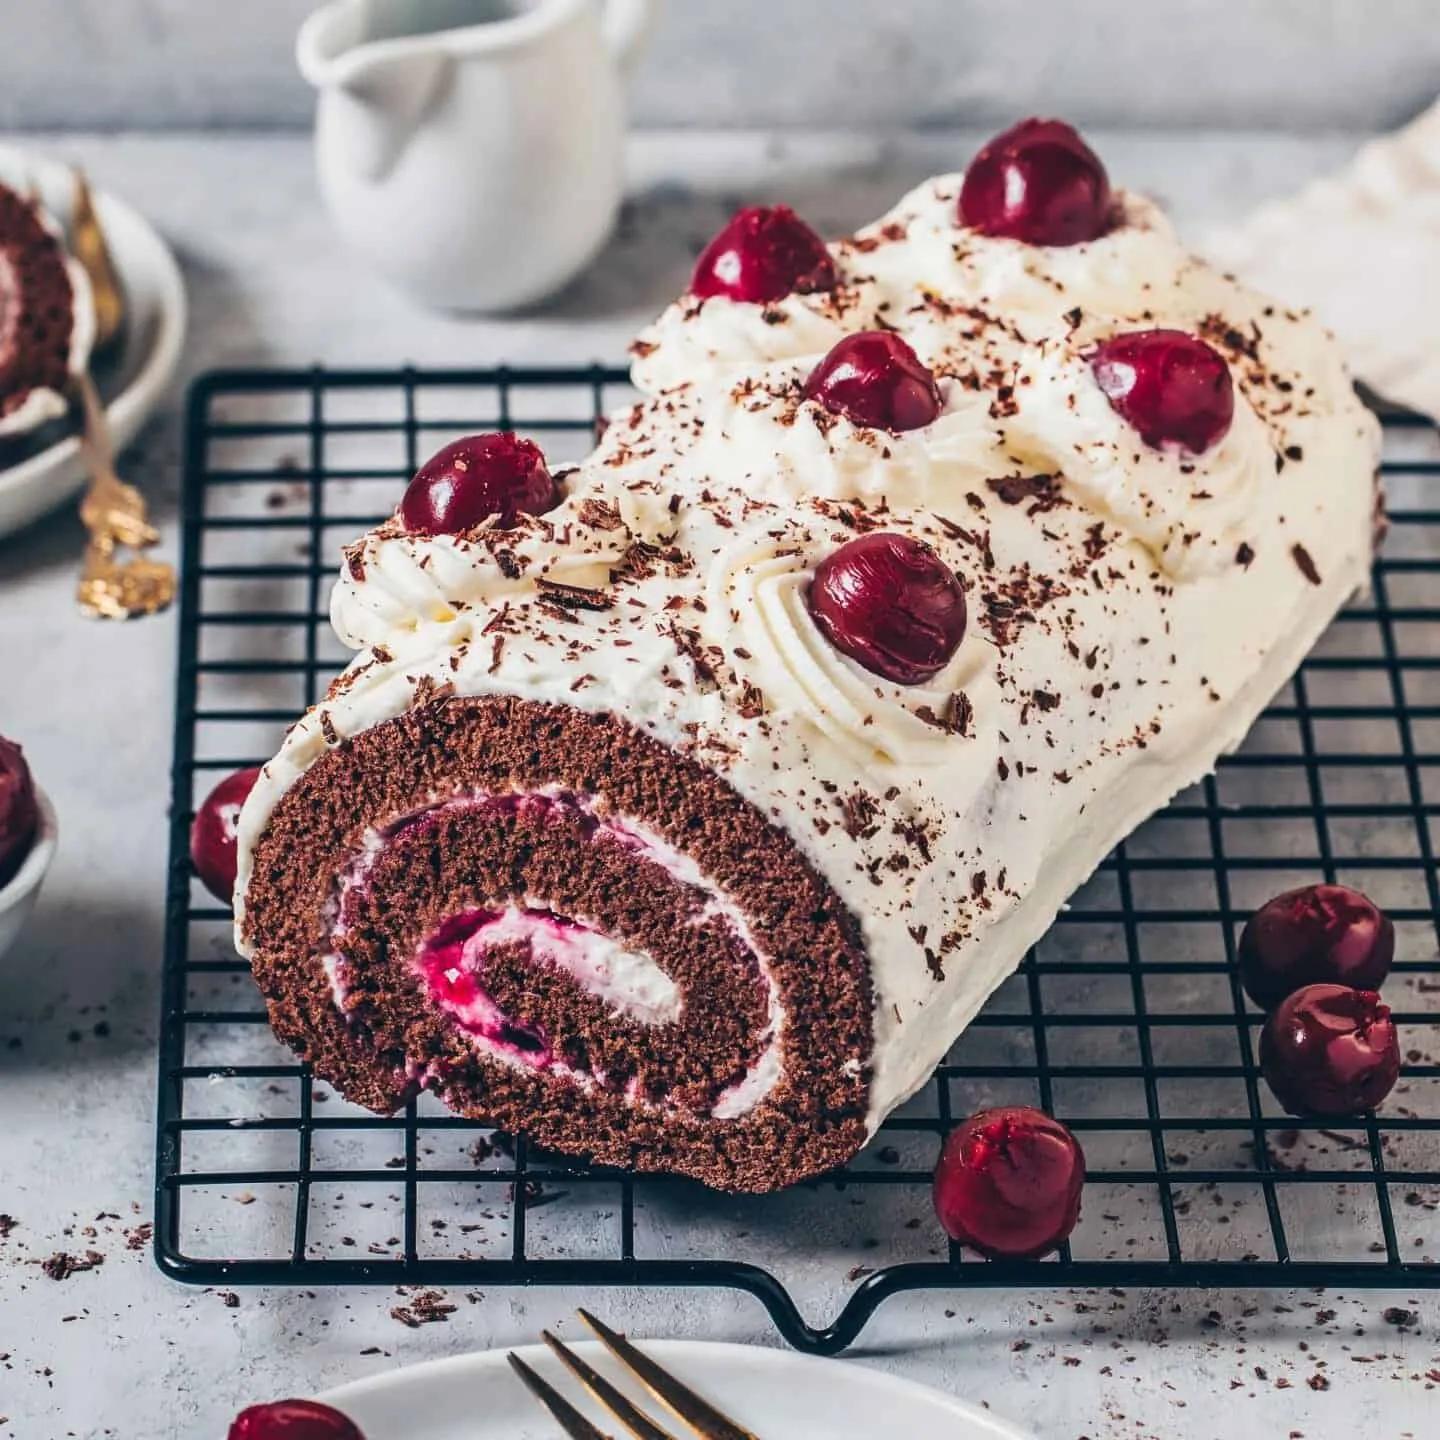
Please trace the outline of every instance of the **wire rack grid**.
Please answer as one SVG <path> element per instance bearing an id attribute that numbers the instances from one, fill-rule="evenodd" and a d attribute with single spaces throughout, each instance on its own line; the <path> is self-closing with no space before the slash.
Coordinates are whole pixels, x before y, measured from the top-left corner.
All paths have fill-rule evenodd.
<path id="1" fill-rule="evenodd" d="M 1392 529 L 1369 596 L 1349 606 L 1237 753 L 1118 848 L 963 1036 L 933 1079 L 842 1174 L 770 1197 L 721 1197 L 688 1182 L 577 1165 L 449 1114 L 427 1095 L 387 1118 L 353 1108 L 272 1040 L 247 970 L 230 945 L 228 912 L 206 897 L 191 873 L 187 839 L 193 808 L 222 774 L 271 754 L 284 728 L 347 659 L 328 628 L 324 605 L 339 546 L 386 514 L 418 460 L 456 433 L 500 426 L 533 434 L 560 463 L 588 450 L 598 418 L 629 395 L 622 370 L 583 369 L 225 371 L 198 380 L 189 407 L 173 797 L 157 1126 L 156 1259 L 171 1277 L 195 1283 L 727 1286 L 758 1297 L 789 1344 L 830 1353 L 852 1344 L 882 1300 L 903 1291 L 974 1286 L 1440 1285 L 1429 1233 L 1440 1207 L 1440 1074 L 1430 1050 L 1440 1016 L 1440 883 L 1435 862 L 1440 796 L 1440 452 L 1434 432 L 1399 419 L 1386 424 Z M 1387 907 L 1398 928 L 1400 958 L 1387 988 L 1407 1049 L 1401 1083 L 1380 1113 L 1341 1122 L 1295 1121 L 1276 1107 L 1256 1067 L 1257 1015 L 1240 991 L 1233 966 L 1237 927 L 1270 893 L 1319 878 L 1358 885 Z M 1082 1223 L 1060 1253 L 1044 1262 L 980 1263 L 946 1240 L 930 1211 L 930 1171 L 953 1119 L 996 1103 L 1039 1103 L 1079 1134 L 1090 1165 Z"/>

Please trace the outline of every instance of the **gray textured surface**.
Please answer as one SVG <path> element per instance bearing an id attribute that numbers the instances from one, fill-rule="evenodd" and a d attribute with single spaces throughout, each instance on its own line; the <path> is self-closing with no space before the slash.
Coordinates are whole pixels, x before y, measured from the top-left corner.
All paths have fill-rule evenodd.
<path id="1" fill-rule="evenodd" d="M 131 1440 L 217 1440 L 236 1407 L 258 1397 L 321 1388 L 419 1359 L 528 1340 L 584 1302 L 639 1334 L 774 1340 L 754 1302 L 717 1293 L 451 1291 L 458 1310 L 447 1322 L 409 1331 L 390 1317 L 392 1290 L 241 1291 L 236 1301 L 171 1285 L 124 1236 L 150 1216 L 154 1056 L 172 700 L 173 619 L 110 628 L 79 620 L 70 599 L 81 541 L 68 514 L 0 544 L 0 729 L 21 739 L 62 814 L 62 852 L 26 943 L 0 967 L 0 1209 L 20 1221 L 0 1253 L 0 1438 L 119 1435 Z M 681 284 L 691 251 L 737 196 L 789 196 L 827 230 L 868 218 L 913 181 L 966 155 L 975 137 L 930 136 L 898 148 L 850 141 L 648 137 L 634 149 L 635 202 L 624 230 L 585 280 L 544 310 L 502 323 L 466 324 L 414 314 L 336 253 L 312 192 L 307 143 L 292 138 L 93 138 L 50 141 L 153 216 L 179 248 L 194 302 L 186 374 L 220 363 L 617 359 L 632 328 Z M 1373 1440 L 1432 1434 L 1439 1303 L 1402 1294 L 976 1292 L 910 1296 L 882 1307 L 858 1359 L 978 1399 L 1052 1437 L 1332 1436 L 1359 1433 Z M 1340 161 L 1355 141 L 1212 135 L 1180 139 L 1096 136 L 1114 174 L 1163 192 L 1184 225 L 1238 213 L 1263 196 Z M 714 1243 L 777 1252 L 811 1320 L 833 1314 L 857 1257 L 825 1233 L 796 1235 L 777 1225 L 743 1240 L 717 1201 Z M 173 547 L 179 392 L 125 465 L 150 488 Z M 98 1269 L 57 1284 L 33 1262 L 93 1247 L 106 1258 Z M 220 1196 L 211 1241 L 218 1247 L 263 1211 Z M 1401 1331 L 1382 1317 L 1393 1304 L 1419 1310 L 1419 1330 Z M 1307 1387 L 1323 1360 L 1330 1389 Z M 1407 1222 L 1424 1227 L 1431 1213 L 1406 1210 Z"/>
<path id="2" fill-rule="evenodd" d="M 637 71 L 633 110 L 640 125 L 738 126 L 775 124 L 855 127 L 989 123 L 1039 109 L 1094 123 L 1254 126 L 1305 130 L 1396 123 L 1431 99 L 1440 83 L 1440 37 L 1433 0 L 1085 0 L 1038 0 L 1006 5 L 974 0 L 668 0 L 651 49 Z M 0 126 L 66 126 L 303 125 L 310 119 L 310 96 L 293 68 L 293 36 L 310 0 L 246 0 L 242 6 L 192 0 L 3 0 L 6 43 L 0 51 Z"/>

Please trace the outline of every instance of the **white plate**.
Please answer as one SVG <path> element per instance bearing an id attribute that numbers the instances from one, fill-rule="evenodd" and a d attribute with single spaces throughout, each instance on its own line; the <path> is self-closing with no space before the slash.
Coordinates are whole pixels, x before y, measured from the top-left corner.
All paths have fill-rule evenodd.
<path id="1" fill-rule="evenodd" d="M 171 250 L 143 217 L 112 194 L 97 192 L 94 204 L 126 296 L 129 314 L 118 352 L 97 362 L 94 369 L 116 446 L 122 448 L 134 438 L 174 377 L 185 329 L 186 303 L 180 271 Z M 65 420 L 0 446 L 0 537 L 8 534 L 77 495 L 85 479 L 77 441 Z M 67 165 L 7 146 L 0 147 L 0 180 L 24 192 L 33 182 L 47 208 L 63 223 L 68 215 L 72 180 Z"/>
<path id="2" fill-rule="evenodd" d="M 670 1340 L 641 1342 L 645 1351 L 763 1440 L 864 1440 L 896 1435 L 952 1440 L 1027 1440 L 1025 1433 L 977 1407 L 919 1385 L 859 1365 L 804 1356 L 792 1352 L 733 1344 Z M 341 1387 L 318 1397 L 353 1418 L 369 1440 L 556 1440 L 562 1434 L 510 1370 L 502 1350 L 423 1363 Z M 596 1407 L 543 1345 L 517 1352 L 611 1434 L 620 1427 Z M 574 1349 L 638 1400 L 644 1394 L 596 1341 L 575 1344 Z"/>

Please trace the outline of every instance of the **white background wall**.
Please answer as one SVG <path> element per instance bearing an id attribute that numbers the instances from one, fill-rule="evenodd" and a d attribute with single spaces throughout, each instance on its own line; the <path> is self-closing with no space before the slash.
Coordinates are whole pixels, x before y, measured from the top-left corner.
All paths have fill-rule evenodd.
<path id="1" fill-rule="evenodd" d="M 1294 130 L 1379 127 L 1404 119 L 1440 90 L 1440 0 L 915 0 L 671 0 L 636 80 L 633 112 L 639 125 L 935 126 L 1004 120 L 1026 111 L 1049 110 L 1088 123 L 1273 127 Z M 309 123 L 309 96 L 294 70 L 291 40 L 311 0 L 0 0 L 0 127 L 294 126 Z"/>

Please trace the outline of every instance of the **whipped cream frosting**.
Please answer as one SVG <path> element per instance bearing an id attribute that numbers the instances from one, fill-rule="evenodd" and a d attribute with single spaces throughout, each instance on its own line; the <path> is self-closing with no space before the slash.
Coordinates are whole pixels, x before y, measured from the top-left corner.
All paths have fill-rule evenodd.
<path id="1" fill-rule="evenodd" d="M 1118 225 L 1095 242 L 1052 250 L 973 235 L 954 222 L 959 176 L 922 185 L 873 226 L 831 247 L 843 282 L 834 296 L 799 295 L 766 307 L 684 298 L 642 336 L 634 375 L 643 399 L 613 416 L 597 451 L 564 479 L 564 504 L 514 530 L 416 538 L 390 522 L 350 547 L 331 608 L 337 632 L 361 653 L 265 769 L 240 819 L 242 903 L 251 849 L 283 791 L 329 747 L 436 694 L 506 694 L 615 714 L 710 765 L 787 832 L 860 922 L 876 993 L 871 1125 L 922 1084 L 968 1020 L 1050 924 L 1059 906 L 1120 838 L 1234 746 L 1369 569 L 1379 428 L 1355 396 L 1332 338 L 1310 317 L 1272 304 L 1187 255 L 1153 205 L 1122 195 Z M 970 629 L 947 669 L 920 688 L 887 683 L 833 650 L 813 624 L 803 597 L 817 561 L 860 530 L 899 530 L 930 543 L 966 586 Z M 1224 441 L 1202 455 L 1148 449 L 1102 396 L 1088 367 L 1088 348 L 1106 335 L 1157 325 L 1196 331 L 1225 355 L 1236 384 L 1236 419 Z M 901 435 L 857 427 L 803 398 L 801 382 L 839 334 L 877 323 L 896 328 L 938 376 L 944 407 L 933 425 Z"/>

